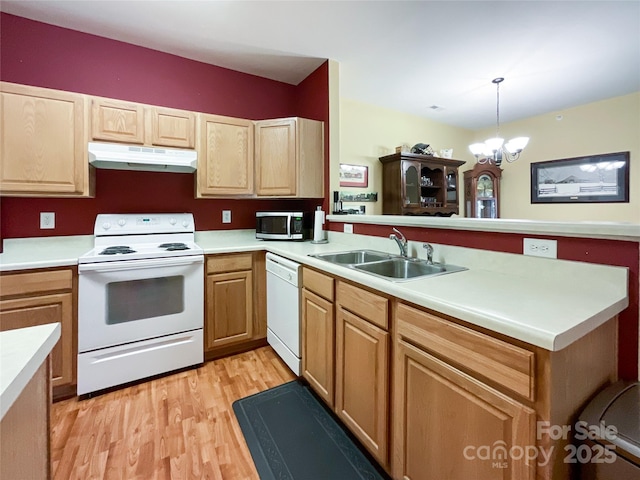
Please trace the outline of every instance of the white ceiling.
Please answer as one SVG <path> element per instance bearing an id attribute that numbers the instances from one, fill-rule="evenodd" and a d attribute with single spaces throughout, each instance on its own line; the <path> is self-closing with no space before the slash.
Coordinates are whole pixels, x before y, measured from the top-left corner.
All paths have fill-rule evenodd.
<path id="1" fill-rule="evenodd" d="M 474 129 L 496 124 L 496 88 L 490 81 L 497 76 L 506 77 L 500 88 L 501 123 L 640 91 L 640 0 L 574 1 L 480 1 L 238 1 L 190 0 L 158 1 L 48 0 L 28 1 L 0 0 L 1 11 L 130 43 L 297 85 L 328 57 L 340 63 L 340 96 L 405 112 L 457 126 Z"/>

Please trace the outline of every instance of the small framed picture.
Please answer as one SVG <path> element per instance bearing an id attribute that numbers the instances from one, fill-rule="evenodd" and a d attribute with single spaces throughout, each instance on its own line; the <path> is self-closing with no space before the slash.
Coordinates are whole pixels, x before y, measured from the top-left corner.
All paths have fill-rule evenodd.
<path id="1" fill-rule="evenodd" d="M 359 165 L 340 164 L 340 187 L 359 187 L 364 188 L 368 187 L 368 167 Z"/>
<path id="2" fill-rule="evenodd" d="M 614 153 L 540 162 L 531 164 L 531 203 L 590 203 L 613 202 L 629 202 L 629 152 Z"/>

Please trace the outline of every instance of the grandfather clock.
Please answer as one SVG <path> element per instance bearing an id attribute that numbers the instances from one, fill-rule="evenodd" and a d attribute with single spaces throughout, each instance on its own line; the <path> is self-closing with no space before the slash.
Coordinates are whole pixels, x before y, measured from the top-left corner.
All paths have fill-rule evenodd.
<path id="1" fill-rule="evenodd" d="M 499 218 L 499 187 L 502 169 L 490 163 L 482 164 L 476 163 L 473 169 L 464 172 L 465 212 L 465 217 L 478 218 Z"/>

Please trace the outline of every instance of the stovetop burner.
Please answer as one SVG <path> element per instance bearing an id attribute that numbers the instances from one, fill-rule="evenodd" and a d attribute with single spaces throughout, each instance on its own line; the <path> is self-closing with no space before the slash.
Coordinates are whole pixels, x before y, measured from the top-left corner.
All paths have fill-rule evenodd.
<path id="1" fill-rule="evenodd" d="M 159 248 L 163 248 L 168 251 L 170 251 L 189 250 L 190 248 L 184 243 L 164 243 L 160 245 L 159 244 Z"/>
<path id="2" fill-rule="evenodd" d="M 105 248 L 101 253 L 100 251 L 100 255 L 106 255 L 127 254 L 133 253 L 137 252 L 130 247 L 128 246 L 112 246 Z"/>

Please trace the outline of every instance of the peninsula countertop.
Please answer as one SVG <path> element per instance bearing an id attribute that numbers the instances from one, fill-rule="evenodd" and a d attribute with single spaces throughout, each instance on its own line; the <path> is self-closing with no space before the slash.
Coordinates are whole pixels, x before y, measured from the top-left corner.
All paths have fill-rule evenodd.
<path id="1" fill-rule="evenodd" d="M 402 282 L 394 282 L 308 256 L 312 254 L 367 248 L 397 254 L 396 244 L 385 238 L 329 232 L 329 243 L 266 241 L 256 239 L 254 230 L 196 231 L 196 243 L 208 254 L 216 254 L 265 250 L 401 299 L 552 351 L 560 350 L 593 330 L 628 307 L 628 268 L 549 259 L 434 244 L 434 261 L 467 267 L 466 271 Z M 78 257 L 92 248 L 92 236 L 65 238 L 5 240 L 5 253 L 0 254 L 0 271 L 6 272 L 24 269 L 76 265 Z M 418 242 L 409 242 L 409 256 L 424 257 L 424 251 Z M 29 255 L 24 249 L 35 247 L 47 250 Z"/>
<path id="2" fill-rule="evenodd" d="M 0 418 L 4 418 L 4 416 L 29 382 L 40 366 L 46 359 L 60 337 L 61 327 L 59 323 L 52 323 L 0 332 Z"/>

